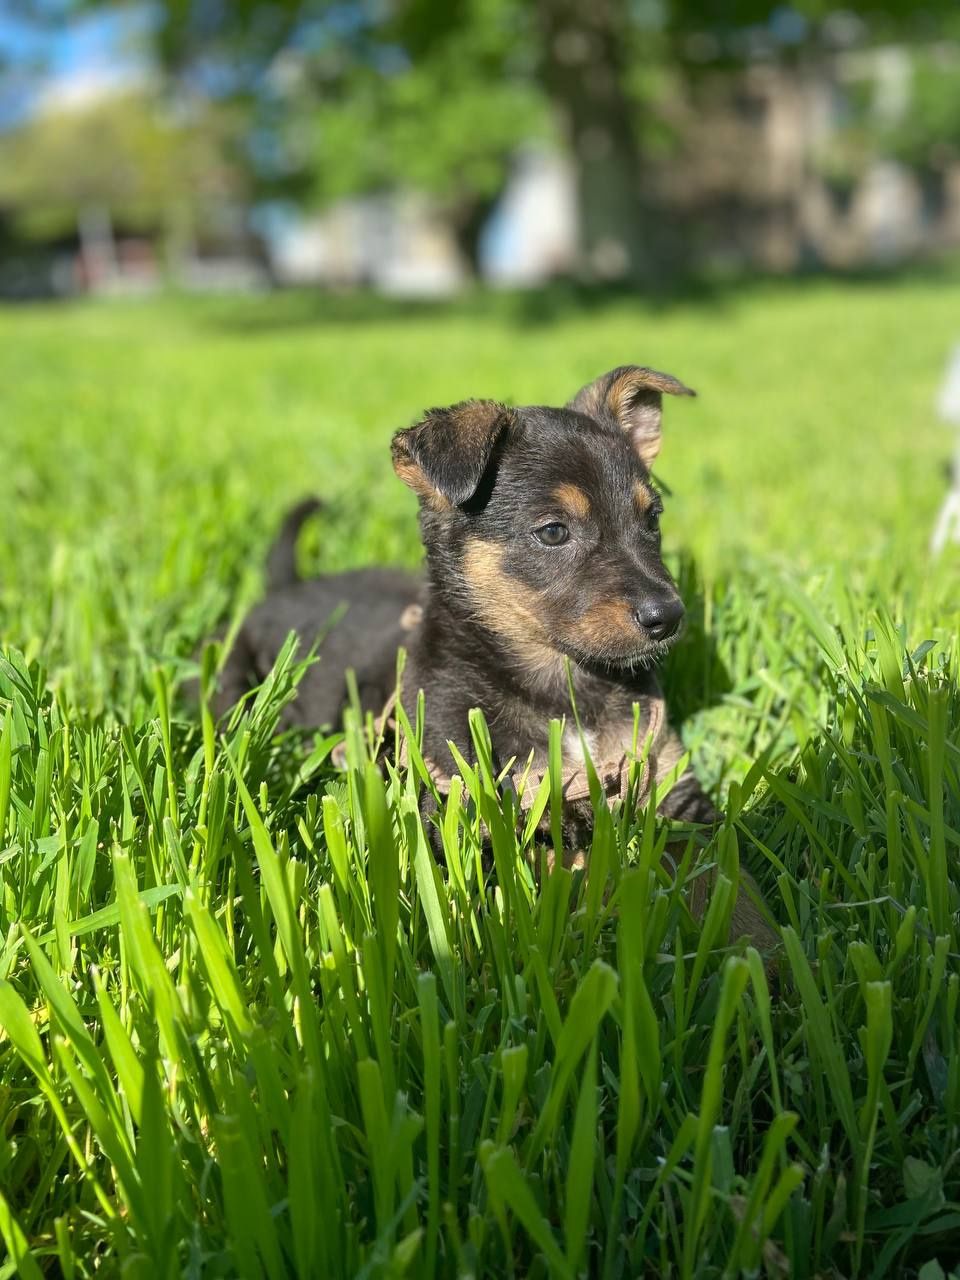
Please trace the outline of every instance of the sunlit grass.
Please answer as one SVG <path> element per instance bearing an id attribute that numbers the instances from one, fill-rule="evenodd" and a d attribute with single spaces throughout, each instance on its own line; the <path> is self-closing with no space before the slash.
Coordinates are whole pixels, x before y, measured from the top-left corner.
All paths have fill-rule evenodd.
<path id="1" fill-rule="evenodd" d="M 0 435 L 6 474 L 0 524 L 0 1115 L 0 1228 L 9 1256 L 0 1274 L 81 1276 L 596 1275 L 942 1275 L 960 1259 L 960 874 L 960 721 L 958 564 L 926 557 L 949 441 L 930 409 L 957 306 L 955 289 L 921 282 L 779 287 L 663 308 L 479 299 L 439 314 L 285 298 L 0 313 Z M 724 824 L 705 849 L 693 842 L 676 879 L 660 870 L 666 831 L 645 812 L 598 812 L 590 882 L 561 869 L 541 878 L 527 833 L 495 789 L 478 720 L 476 759 L 439 811 L 446 864 L 438 866 L 419 817 L 420 770 L 371 761 L 371 739 L 356 718 L 348 723 L 345 772 L 330 762 L 336 736 L 274 732 L 301 669 L 288 650 L 254 703 L 220 727 L 175 696 L 200 641 L 255 596 L 270 531 L 282 509 L 308 489 L 331 497 L 332 511 L 305 538 L 306 568 L 417 557 L 412 505 L 388 467 L 388 434 L 427 406 L 475 395 L 561 402 L 589 377 L 629 359 L 665 368 L 699 388 L 700 404 L 668 406 L 662 477 L 674 492 L 664 522 L 692 622 L 664 677 L 701 775 L 722 790 Z M 784 934 L 775 974 L 752 952 L 725 946 L 726 919 L 741 861 L 752 869 Z M 723 873 L 702 931 L 683 907 L 682 881 L 714 862 Z"/>

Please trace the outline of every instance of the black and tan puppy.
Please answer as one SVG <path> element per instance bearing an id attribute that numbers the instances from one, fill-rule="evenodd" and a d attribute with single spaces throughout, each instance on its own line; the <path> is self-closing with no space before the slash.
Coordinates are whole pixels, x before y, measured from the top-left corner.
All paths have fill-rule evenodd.
<path id="1" fill-rule="evenodd" d="M 395 472 L 418 494 L 426 564 L 425 581 L 379 568 L 289 585 L 273 593 L 248 619 L 226 668 L 222 706 L 265 675 L 290 628 L 311 644 L 340 605 L 347 609 L 320 644 L 321 661 L 307 672 L 289 719 L 308 725 L 337 722 L 345 697 L 344 671 L 354 668 L 365 708 L 379 713 L 393 688 L 396 650 L 401 643 L 410 651 L 402 699 L 411 717 L 419 688 L 425 692 L 424 754 L 441 776 L 454 770 L 447 743 L 452 740 L 469 759 L 468 713 L 476 707 L 484 712 L 496 758 L 546 769 L 549 721 L 564 716 L 572 724 L 568 669 L 587 748 L 598 770 L 616 790 L 635 739 L 634 703 L 640 707 L 640 742 L 649 737 L 647 776 L 660 780 L 675 767 L 683 748 L 667 724 L 653 666 L 678 635 L 685 610 L 661 555 L 659 521 L 662 504 L 649 476 L 661 442 L 662 396 L 694 394 L 675 378 L 646 368 L 623 366 L 583 388 L 565 408 L 509 408 L 492 401 L 471 401 L 428 413 L 422 422 L 395 435 L 392 447 Z M 696 822 L 713 822 L 714 809 L 688 770 L 660 806 L 668 816 Z M 734 929 L 766 945 L 773 937 L 742 890 L 734 916 Z M 565 764 L 583 763 L 580 734 L 568 732 L 564 745 Z M 288 526 L 275 558 L 291 567 L 296 517 Z"/>

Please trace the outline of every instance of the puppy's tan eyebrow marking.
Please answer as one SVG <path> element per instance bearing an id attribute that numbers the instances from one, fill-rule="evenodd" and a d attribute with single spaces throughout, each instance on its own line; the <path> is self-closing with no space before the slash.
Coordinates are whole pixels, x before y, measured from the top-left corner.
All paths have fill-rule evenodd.
<path id="1" fill-rule="evenodd" d="M 638 513 L 642 515 L 648 512 L 652 505 L 653 501 L 652 495 L 645 485 L 641 482 L 637 482 L 634 488 L 634 503 Z"/>
<path id="2" fill-rule="evenodd" d="M 577 486 L 569 483 L 564 483 L 555 488 L 552 495 L 557 502 L 573 515 L 584 520 L 589 517 L 591 509 L 589 498 L 585 492 Z"/>

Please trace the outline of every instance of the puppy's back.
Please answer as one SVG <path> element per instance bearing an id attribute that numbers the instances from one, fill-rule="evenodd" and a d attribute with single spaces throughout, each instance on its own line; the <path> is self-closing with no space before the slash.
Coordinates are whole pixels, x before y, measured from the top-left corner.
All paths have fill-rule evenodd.
<path id="1" fill-rule="evenodd" d="M 417 576 L 400 570 L 370 567 L 298 582 L 272 592 L 247 618 L 234 647 L 245 684 L 239 691 L 228 661 L 217 702 L 218 713 L 224 711 L 246 690 L 263 681 L 290 630 L 300 637 L 300 653 L 306 653 L 315 643 L 320 660 L 309 668 L 299 686 L 297 698 L 285 712 L 284 723 L 321 727 L 338 723 L 346 698 L 346 670 L 355 670 L 363 708 L 378 714 L 394 688 L 397 649 L 410 642 L 411 626 L 420 597 L 421 581 Z"/>

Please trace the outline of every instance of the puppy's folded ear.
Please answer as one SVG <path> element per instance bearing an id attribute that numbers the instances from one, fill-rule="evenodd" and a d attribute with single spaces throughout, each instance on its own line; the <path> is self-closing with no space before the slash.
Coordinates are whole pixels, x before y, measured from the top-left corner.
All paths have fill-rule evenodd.
<path id="1" fill-rule="evenodd" d="M 611 421 L 627 432 L 635 451 L 649 469 L 661 448 L 662 394 L 692 396 L 697 394 L 673 377 L 645 367 L 623 366 L 603 375 L 580 390 L 567 406 L 600 422 Z"/>
<path id="2" fill-rule="evenodd" d="M 501 404 L 490 401 L 466 401 L 448 408 L 430 410 L 421 423 L 394 434 L 391 447 L 395 472 L 426 504 L 438 509 L 468 502 L 476 493 L 499 438 L 511 419 L 511 411 Z"/>

